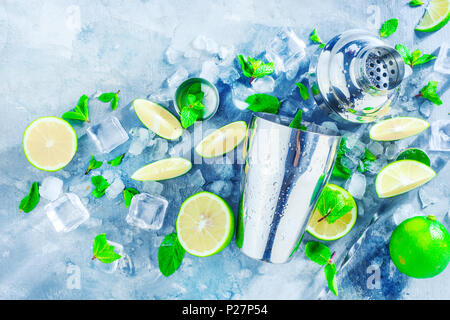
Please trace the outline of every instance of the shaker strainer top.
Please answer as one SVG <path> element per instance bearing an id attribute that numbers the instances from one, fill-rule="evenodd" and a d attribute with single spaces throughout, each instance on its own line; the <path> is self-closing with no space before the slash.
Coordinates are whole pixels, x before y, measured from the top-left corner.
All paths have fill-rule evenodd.
<path id="1" fill-rule="evenodd" d="M 313 95 L 317 104 L 327 111 L 332 111 L 330 115 L 337 120 L 344 119 L 354 122 L 370 122 L 378 120 L 389 112 L 390 106 L 398 94 L 399 86 L 404 78 L 405 70 L 404 62 L 400 54 L 393 48 L 389 46 L 373 34 L 363 30 L 350 30 L 334 37 L 311 60 L 309 72 Z M 341 117 L 334 117 L 335 113 Z"/>

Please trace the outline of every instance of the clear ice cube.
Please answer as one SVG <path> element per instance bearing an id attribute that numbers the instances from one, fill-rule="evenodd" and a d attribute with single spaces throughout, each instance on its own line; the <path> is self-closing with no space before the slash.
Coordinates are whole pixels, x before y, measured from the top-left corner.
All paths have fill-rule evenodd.
<path id="1" fill-rule="evenodd" d="M 143 182 L 141 190 L 144 192 L 152 194 L 161 194 L 164 189 L 164 185 L 161 183 L 154 181 L 147 181 Z"/>
<path id="2" fill-rule="evenodd" d="M 273 92 L 273 91 L 275 87 L 275 81 L 272 77 L 268 76 L 263 77 L 255 79 L 252 83 L 252 87 L 256 92 L 261 93 L 268 93 Z"/>
<path id="3" fill-rule="evenodd" d="M 225 198 L 231 195 L 233 187 L 233 185 L 230 181 L 218 180 L 216 181 L 215 181 L 207 187 L 207 190 L 215 194 Z"/>
<path id="4" fill-rule="evenodd" d="M 232 92 L 232 99 L 233 103 L 236 107 L 237 108 L 241 110 L 247 109 L 248 105 L 245 101 L 249 96 L 254 94 L 256 93 L 253 89 L 246 86 L 240 83 L 236 83 L 234 87 L 233 85 Z"/>
<path id="5" fill-rule="evenodd" d="M 345 185 L 345 189 L 355 198 L 358 199 L 362 199 L 364 195 L 366 187 L 366 179 L 364 175 L 358 172 L 354 172 L 349 180 L 348 179 Z"/>
<path id="6" fill-rule="evenodd" d="M 114 199 L 120 194 L 121 194 L 125 187 L 125 186 L 121 179 L 120 178 L 116 178 L 112 184 L 106 189 L 106 192 L 105 192 L 108 199 Z"/>
<path id="7" fill-rule="evenodd" d="M 239 73 L 235 68 L 231 67 L 224 67 L 226 68 L 222 68 L 219 74 L 219 78 L 221 79 L 223 83 L 230 85 L 232 84 L 240 78 L 240 74 Z"/>
<path id="8" fill-rule="evenodd" d="M 168 204 L 167 200 L 163 197 L 151 195 L 147 193 L 141 193 L 134 196 L 132 199 L 128 215 L 127 214 L 126 220 L 128 224 L 144 229 L 149 230 L 159 230 L 162 226 L 166 212 Z"/>
<path id="9" fill-rule="evenodd" d="M 61 197 L 54 201 L 48 204 L 44 209 L 47 215 L 53 226 L 57 232 L 69 232 L 75 229 L 89 218 L 89 213 L 77 195 L 72 193 L 64 193 Z"/>
<path id="10" fill-rule="evenodd" d="M 44 179 L 39 187 L 39 195 L 46 199 L 52 201 L 56 200 L 60 195 L 62 191 L 63 186 L 63 182 L 61 179 L 54 177 L 51 176 Z"/>
<path id="11" fill-rule="evenodd" d="M 159 138 L 158 138 L 151 140 L 149 143 L 151 150 L 149 154 L 149 160 L 152 161 L 159 160 L 163 159 L 166 155 L 168 151 L 168 141 L 165 139 Z"/>
<path id="12" fill-rule="evenodd" d="M 111 116 L 97 124 L 93 125 L 87 129 L 87 132 L 92 140 L 93 140 L 99 152 L 104 153 L 108 153 L 110 152 L 128 140 L 129 136 L 122 126 L 119 120 L 115 116 Z"/>
<path id="13" fill-rule="evenodd" d="M 182 58 L 183 55 L 182 52 L 176 49 L 171 46 L 169 46 L 165 53 L 165 57 L 167 62 L 170 64 L 176 64 L 180 62 Z"/>
<path id="14" fill-rule="evenodd" d="M 202 65 L 201 73 L 200 74 L 200 78 L 203 78 L 214 84 L 215 83 L 217 82 L 219 73 L 219 69 L 217 65 L 214 60 L 206 60 Z"/>
<path id="15" fill-rule="evenodd" d="M 450 47 L 448 43 L 446 42 L 441 45 L 437 59 L 435 61 L 434 66 L 434 70 L 441 73 L 446 74 L 450 74 Z"/>
<path id="16" fill-rule="evenodd" d="M 114 246 L 114 252 L 120 255 L 122 257 L 110 263 L 104 263 L 97 259 L 91 260 L 91 265 L 94 269 L 107 273 L 114 273 L 117 269 L 120 263 L 126 256 L 124 249 L 124 248 L 121 244 L 111 241 L 107 240 L 107 243 L 112 246 Z"/>
<path id="17" fill-rule="evenodd" d="M 374 141 L 370 143 L 369 143 L 367 147 L 371 153 L 375 156 L 378 156 L 382 154 L 384 149 L 382 144 L 378 142 Z"/>
<path id="18" fill-rule="evenodd" d="M 167 84 L 169 88 L 174 88 L 180 85 L 182 81 L 184 81 L 188 76 L 188 71 L 183 67 L 179 67 L 167 80 Z"/>
<path id="19" fill-rule="evenodd" d="M 188 180 L 187 178 L 189 188 L 192 188 L 192 191 L 196 191 L 194 190 L 200 188 L 205 184 L 206 180 L 204 178 L 200 169 L 197 169 L 195 172 L 191 173 L 188 174 Z"/>
<path id="20" fill-rule="evenodd" d="M 431 150 L 438 151 L 450 151 L 450 120 L 437 120 L 431 124 L 431 132 L 429 144 Z"/>
<path id="21" fill-rule="evenodd" d="M 132 141 L 129 148 L 128 153 L 132 155 L 140 155 L 147 146 L 149 142 L 150 137 L 149 130 L 148 130 L 144 128 L 140 128 L 133 132 L 133 136 Z"/>

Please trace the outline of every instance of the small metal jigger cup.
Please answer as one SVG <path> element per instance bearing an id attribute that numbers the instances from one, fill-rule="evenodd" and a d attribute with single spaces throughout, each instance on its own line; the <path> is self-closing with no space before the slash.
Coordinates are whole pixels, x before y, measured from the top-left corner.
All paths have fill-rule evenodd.
<path id="1" fill-rule="evenodd" d="M 330 135 L 317 132 L 303 131 L 289 127 L 290 118 L 268 114 L 257 113 L 253 117 L 244 147 L 243 154 L 245 160 L 242 184 L 242 195 L 239 212 L 236 241 L 237 245 L 243 253 L 252 258 L 273 263 L 285 263 L 291 258 L 302 238 L 311 213 L 322 189 L 329 179 L 334 163 L 341 137 L 337 135 Z"/>

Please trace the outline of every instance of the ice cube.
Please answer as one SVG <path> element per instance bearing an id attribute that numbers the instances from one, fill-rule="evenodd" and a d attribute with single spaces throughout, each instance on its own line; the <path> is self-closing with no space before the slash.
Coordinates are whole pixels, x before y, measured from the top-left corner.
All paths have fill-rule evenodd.
<path id="1" fill-rule="evenodd" d="M 198 35 L 192 42 L 192 46 L 197 50 L 206 50 L 207 40 L 207 38 L 203 35 Z"/>
<path id="2" fill-rule="evenodd" d="M 339 133 L 339 130 L 335 122 L 329 121 L 325 121 L 321 123 L 321 126 L 328 129 L 332 131 L 332 132 Z"/>
<path id="3" fill-rule="evenodd" d="M 54 177 L 51 176 L 44 179 L 39 187 L 39 195 L 46 199 L 52 201 L 56 200 L 60 195 L 62 191 L 63 186 L 63 182 L 61 179 Z"/>
<path id="4" fill-rule="evenodd" d="M 429 118 L 431 115 L 433 108 L 433 107 L 430 101 L 425 101 L 420 105 L 419 110 L 420 114 L 426 118 Z"/>
<path id="5" fill-rule="evenodd" d="M 369 143 L 367 147 L 371 153 L 375 156 L 378 156 L 382 154 L 384 149 L 382 144 L 378 142 L 374 141 L 370 143 Z"/>
<path id="6" fill-rule="evenodd" d="M 72 193 L 74 193 L 81 197 L 83 197 L 87 196 L 91 193 L 92 189 L 92 184 L 90 181 L 86 181 L 76 184 L 72 185 L 69 187 L 69 191 Z"/>
<path id="7" fill-rule="evenodd" d="M 114 199 L 120 194 L 121 194 L 125 187 L 125 186 L 120 178 L 116 178 L 112 184 L 106 189 L 106 192 L 105 192 L 108 199 Z"/>
<path id="8" fill-rule="evenodd" d="M 362 199 L 364 195 L 366 187 L 366 179 L 364 175 L 358 172 L 354 172 L 350 178 L 350 179 L 346 181 L 345 188 L 354 198 L 358 199 Z"/>
<path id="9" fill-rule="evenodd" d="M 93 140 L 99 152 L 104 153 L 108 153 L 110 152 L 128 140 L 129 136 L 122 126 L 119 120 L 115 116 L 111 116 L 95 125 L 93 125 L 87 129 L 87 132 L 92 140 Z"/>
<path id="10" fill-rule="evenodd" d="M 189 175 L 187 180 L 188 182 L 188 187 L 190 188 L 194 191 L 204 185 L 206 181 L 205 180 L 200 169 L 198 169 L 194 172 L 187 175 Z"/>
<path id="11" fill-rule="evenodd" d="M 184 81 L 188 76 L 188 71 L 183 67 L 179 67 L 167 80 L 167 84 L 169 88 L 174 88 L 180 85 L 182 81 Z"/>
<path id="12" fill-rule="evenodd" d="M 200 72 L 200 77 L 205 79 L 209 81 L 214 84 L 215 83 L 216 83 L 218 79 L 219 71 L 218 67 L 214 60 L 206 60 L 202 65 L 201 74 Z"/>
<path id="13" fill-rule="evenodd" d="M 215 181 L 207 187 L 207 190 L 222 197 L 226 197 L 230 196 L 233 188 L 233 184 L 229 181 L 220 180 L 216 181 Z"/>
<path id="14" fill-rule="evenodd" d="M 157 139 L 154 139 L 149 142 L 149 146 L 151 147 L 151 150 L 149 154 L 149 160 L 159 160 L 164 158 L 168 150 L 168 141 L 164 139 L 160 138 L 155 138 Z"/>
<path id="15" fill-rule="evenodd" d="M 150 135 L 148 130 L 144 128 L 139 128 L 133 136 L 132 142 L 130 145 L 128 153 L 132 155 L 140 155 L 145 148 L 146 148 L 149 141 Z"/>
<path id="16" fill-rule="evenodd" d="M 72 193 L 65 193 L 59 198 L 55 201 L 48 204 L 44 209 L 50 221 L 57 232 L 69 232 L 75 229 L 89 218 L 89 213 L 77 195 Z"/>
<path id="17" fill-rule="evenodd" d="M 232 46 L 220 46 L 218 51 L 219 63 L 222 66 L 226 66 L 230 65 L 235 58 L 235 48 Z"/>
<path id="18" fill-rule="evenodd" d="M 149 100 L 153 102 L 159 103 L 166 104 L 170 101 L 173 100 L 173 96 L 169 90 L 161 90 L 161 91 L 154 93 L 150 94 L 148 97 Z"/>
<path id="19" fill-rule="evenodd" d="M 221 79 L 223 83 L 230 85 L 237 81 L 240 77 L 240 75 L 239 73 L 235 68 L 231 67 L 224 67 L 226 68 L 221 68 L 221 70 L 219 74 L 219 78 Z"/>
<path id="20" fill-rule="evenodd" d="M 234 173 L 233 165 L 229 164 L 223 164 L 225 163 L 221 164 L 217 164 L 214 168 L 214 171 L 221 180 L 223 180 L 227 181 L 231 179 L 233 177 Z"/>
<path id="21" fill-rule="evenodd" d="M 394 143 L 392 143 L 386 147 L 385 151 L 385 155 L 389 161 L 395 158 L 398 152 L 397 147 L 398 146 Z"/>
<path id="22" fill-rule="evenodd" d="M 297 74 L 302 60 L 305 56 L 305 52 L 303 50 L 301 53 L 297 53 L 288 58 L 284 63 L 284 67 L 286 74 L 286 79 L 289 80 L 293 80 Z"/>
<path id="23" fill-rule="evenodd" d="M 255 79 L 252 83 L 252 87 L 256 92 L 261 93 L 268 93 L 273 92 L 273 91 L 275 87 L 275 81 L 272 77 L 268 76 L 263 77 Z"/>
<path id="24" fill-rule="evenodd" d="M 384 155 L 381 155 L 379 158 L 373 161 L 368 162 L 367 165 L 367 169 L 370 174 L 378 174 L 381 169 L 387 164 L 387 160 Z"/>
<path id="25" fill-rule="evenodd" d="M 162 226 L 166 212 L 168 204 L 167 200 L 163 197 L 151 195 L 147 193 L 141 193 L 134 196 L 132 199 L 128 215 L 127 214 L 126 220 L 128 224 L 144 229 L 149 230 L 159 230 Z"/>
<path id="26" fill-rule="evenodd" d="M 147 181 L 143 182 L 141 190 L 144 192 L 152 194 L 161 194 L 164 188 L 164 185 L 158 182 L 154 181 Z"/>
<path id="27" fill-rule="evenodd" d="M 255 94 L 255 91 L 251 88 L 248 87 L 240 83 L 236 83 L 232 88 L 232 99 L 233 103 L 238 109 L 242 110 L 247 109 L 248 105 L 245 101 L 249 96 Z"/>
<path id="28" fill-rule="evenodd" d="M 441 73 L 446 74 L 450 74 L 450 48 L 449 44 L 445 41 L 440 47 L 438 56 L 434 64 L 434 70 Z"/>
<path id="29" fill-rule="evenodd" d="M 180 62 L 182 58 L 183 55 L 182 52 L 176 49 L 171 46 L 169 46 L 165 53 L 165 57 L 167 62 L 170 64 L 176 64 Z"/>
<path id="30" fill-rule="evenodd" d="M 450 120 L 437 120 L 431 124 L 431 132 L 429 144 L 431 150 L 440 151 L 450 151 Z"/>
<path id="31" fill-rule="evenodd" d="M 425 187 L 420 188 L 418 192 L 420 201 L 422 206 L 422 208 L 426 208 L 426 207 L 435 203 L 439 200 L 435 197 L 436 191 L 429 187 L 427 189 L 427 186 L 423 186 Z"/>
<path id="32" fill-rule="evenodd" d="M 107 273 L 114 273 L 119 265 L 121 260 L 125 258 L 126 256 L 124 249 L 124 248 L 121 244 L 111 241 L 107 240 L 107 243 L 112 246 L 114 246 L 114 252 L 120 255 L 122 257 L 121 258 L 110 263 L 104 263 L 97 259 L 91 260 L 90 262 L 92 267 L 97 270 Z"/>
<path id="33" fill-rule="evenodd" d="M 295 115 L 300 108 L 300 102 L 292 99 L 288 99 L 288 100 L 283 101 L 281 106 L 280 109 L 280 113 L 286 115 L 291 116 L 295 116 Z"/>
<path id="34" fill-rule="evenodd" d="M 349 158 L 357 158 L 359 159 L 361 157 L 365 150 L 365 144 L 358 139 L 360 138 L 355 135 L 349 134 L 351 135 L 346 135 L 345 145 L 347 149 L 345 153 Z"/>
<path id="35" fill-rule="evenodd" d="M 396 225 L 398 225 L 405 220 L 417 214 L 417 211 L 415 207 L 414 209 L 414 206 L 410 204 L 399 206 L 393 214 L 393 220 Z"/>

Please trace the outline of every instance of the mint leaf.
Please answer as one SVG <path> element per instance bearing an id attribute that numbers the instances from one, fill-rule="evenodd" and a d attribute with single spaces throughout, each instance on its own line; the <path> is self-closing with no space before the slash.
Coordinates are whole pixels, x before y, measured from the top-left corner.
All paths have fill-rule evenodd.
<path id="1" fill-rule="evenodd" d="M 390 36 L 391 35 L 397 30 L 398 24 L 398 19 L 390 19 L 383 23 L 383 24 L 380 29 L 379 33 L 381 38 L 385 38 Z"/>
<path id="2" fill-rule="evenodd" d="M 413 60 L 413 65 L 418 65 L 426 63 L 434 59 L 436 59 L 436 56 L 429 54 L 424 54 L 418 58 L 414 61 Z"/>
<path id="3" fill-rule="evenodd" d="M 328 286 L 331 292 L 337 296 L 338 296 L 338 289 L 336 283 L 336 277 L 337 271 L 336 267 L 334 263 L 330 263 L 325 266 L 324 271 Z"/>
<path id="4" fill-rule="evenodd" d="M 342 164 L 342 160 L 345 156 L 346 151 L 347 153 L 346 142 L 345 144 L 346 138 L 342 138 L 338 151 L 332 173 L 332 176 L 343 179 L 347 179 L 351 177 L 352 171 L 346 167 Z"/>
<path id="5" fill-rule="evenodd" d="M 291 122 L 289 126 L 289 127 L 297 129 L 305 130 L 307 129 L 306 126 L 302 125 L 301 126 L 302 116 L 302 112 L 304 112 L 300 109 L 299 109 L 296 114 L 294 118 Z"/>
<path id="6" fill-rule="evenodd" d="M 105 194 L 106 190 L 110 185 L 106 179 L 100 175 L 95 176 L 91 177 L 91 181 L 92 183 L 96 188 L 92 190 L 92 193 L 94 197 L 99 198 L 103 196 Z"/>
<path id="7" fill-rule="evenodd" d="M 366 172 L 368 169 L 377 158 L 376 156 L 372 154 L 368 148 L 365 148 L 365 151 L 363 157 L 362 157 L 359 165 L 358 166 L 358 171 L 360 171 L 362 173 Z"/>
<path id="8" fill-rule="evenodd" d="M 39 202 L 40 198 L 39 189 L 39 184 L 38 182 L 34 182 L 31 186 L 28 195 L 23 198 L 20 203 L 19 206 L 20 211 L 23 212 L 29 213 L 30 212 L 36 207 Z"/>
<path id="9" fill-rule="evenodd" d="M 121 164 L 123 159 L 125 155 L 125 153 L 121 155 L 120 155 L 113 159 L 107 162 L 109 164 L 112 166 L 117 166 Z"/>
<path id="10" fill-rule="evenodd" d="M 181 264 L 185 254 L 185 250 L 180 244 L 176 233 L 172 233 L 167 235 L 166 235 L 162 242 L 158 251 L 158 260 L 159 268 L 162 274 L 167 277 L 174 273 L 178 269 Z"/>
<path id="11" fill-rule="evenodd" d="M 311 241 L 306 244 L 305 249 L 305 253 L 308 258 L 312 261 L 320 265 L 324 265 L 328 264 L 331 258 L 331 252 L 329 248 L 325 245 L 319 242 L 315 241 Z"/>
<path id="12" fill-rule="evenodd" d="M 437 86 L 438 82 L 434 81 L 429 81 L 427 85 L 421 89 L 419 94 L 416 96 L 422 97 L 432 102 L 433 104 L 440 105 L 443 103 L 439 96 L 436 94 Z"/>
<path id="13" fill-rule="evenodd" d="M 204 111 L 205 107 L 202 103 L 204 95 L 204 92 L 202 92 L 200 82 L 196 82 L 190 86 L 186 92 L 185 96 L 183 98 L 183 106 L 180 113 L 181 123 L 183 128 L 187 128 L 195 123 L 197 120 L 202 118 Z"/>
<path id="14" fill-rule="evenodd" d="M 308 90 L 304 84 L 302 83 L 296 83 L 297 87 L 298 86 L 300 94 L 303 100 L 305 100 L 309 99 L 309 94 Z"/>
<path id="15" fill-rule="evenodd" d="M 405 46 L 400 44 L 395 45 L 395 49 L 399 52 L 403 59 L 405 63 L 411 66 L 423 64 L 432 60 L 436 58 L 434 55 L 429 54 L 425 54 L 421 55 L 421 50 L 417 49 L 412 52 Z"/>
<path id="16" fill-rule="evenodd" d="M 318 43 L 320 48 L 323 48 L 325 45 L 325 43 L 323 43 L 318 34 L 316 29 L 313 29 L 312 33 L 310 35 L 310 40 L 314 42 L 314 43 Z"/>
<path id="17" fill-rule="evenodd" d="M 403 59 L 405 63 L 406 64 L 410 65 L 411 63 L 412 56 L 410 50 L 405 46 L 401 44 L 397 44 L 395 47 L 395 49 L 399 52 Z"/>
<path id="18" fill-rule="evenodd" d="M 89 97 L 86 95 L 82 95 L 80 98 L 76 107 L 70 111 L 66 112 L 62 115 L 62 118 L 69 120 L 76 120 L 89 122 L 89 114 L 88 103 Z"/>
<path id="19" fill-rule="evenodd" d="M 105 234 L 100 234 L 95 237 L 94 241 L 93 250 L 93 256 L 92 260 L 97 259 L 102 262 L 108 264 L 113 262 L 116 260 L 120 259 L 122 256 L 114 252 L 115 247 L 109 244 L 108 243 Z"/>
<path id="20" fill-rule="evenodd" d="M 130 206 L 132 198 L 136 195 L 140 193 L 137 189 L 133 188 L 127 188 L 123 190 L 123 195 L 125 206 L 128 207 Z"/>
<path id="21" fill-rule="evenodd" d="M 342 194 L 342 193 L 329 187 L 328 183 L 322 191 L 317 202 L 316 207 L 319 212 L 323 217 L 317 221 L 319 222 L 326 219 L 329 224 L 333 223 L 346 214 L 353 208 L 353 203 L 352 198 L 346 199 Z"/>
<path id="22" fill-rule="evenodd" d="M 103 161 L 97 161 L 93 155 L 90 160 L 88 168 L 85 173 L 86 176 L 91 170 L 96 169 L 101 167 L 103 163 Z"/>
<path id="23" fill-rule="evenodd" d="M 409 3 L 410 6 L 412 7 L 419 6 L 423 5 L 423 2 L 420 0 L 411 0 Z"/>
<path id="24" fill-rule="evenodd" d="M 105 103 L 110 102 L 111 109 L 114 110 L 117 108 L 119 100 L 119 95 L 120 91 L 119 89 L 116 93 L 112 92 L 105 93 L 101 94 L 98 98 L 100 101 Z"/>
<path id="25" fill-rule="evenodd" d="M 266 75 L 273 73 L 275 69 L 274 66 L 274 62 L 264 63 L 261 60 L 255 59 L 249 56 L 247 61 L 242 55 L 237 55 L 244 76 L 250 78 L 250 83 L 256 78 L 260 78 Z"/>
<path id="26" fill-rule="evenodd" d="M 202 117 L 203 111 L 203 109 L 199 109 L 194 106 L 185 106 L 181 111 L 180 115 L 181 117 L 181 123 L 183 127 L 183 128 L 187 128 L 195 123 L 198 119 Z"/>
<path id="27" fill-rule="evenodd" d="M 275 70 L 274 63 L 272 62 L 268 63 L 267 63 L 260 66 L 254 71 L 253 76 L 253 77 L 260 78 L 266 75 L 272 74 Z"/>
<path id="28" fill-rule="evenodd" d="M 253 94 L 246 99 L 245 102 L 249 104 L 248 109 L 249 109 L 255 112 L 263 112 L 277 114 L 279 110 L 280 106 L 280 101 L 276 97 L 266 94 Z"/>
<path id="29" fill-rule="evenodd" d="M 238 55 L 238 59 L 241 66 L 242 71 L 244 76 L 249 78 L 252 76 L 253 72 L 253 68 L 250 63 L 247 62 L 243 56 L 244 55 Z"/>

